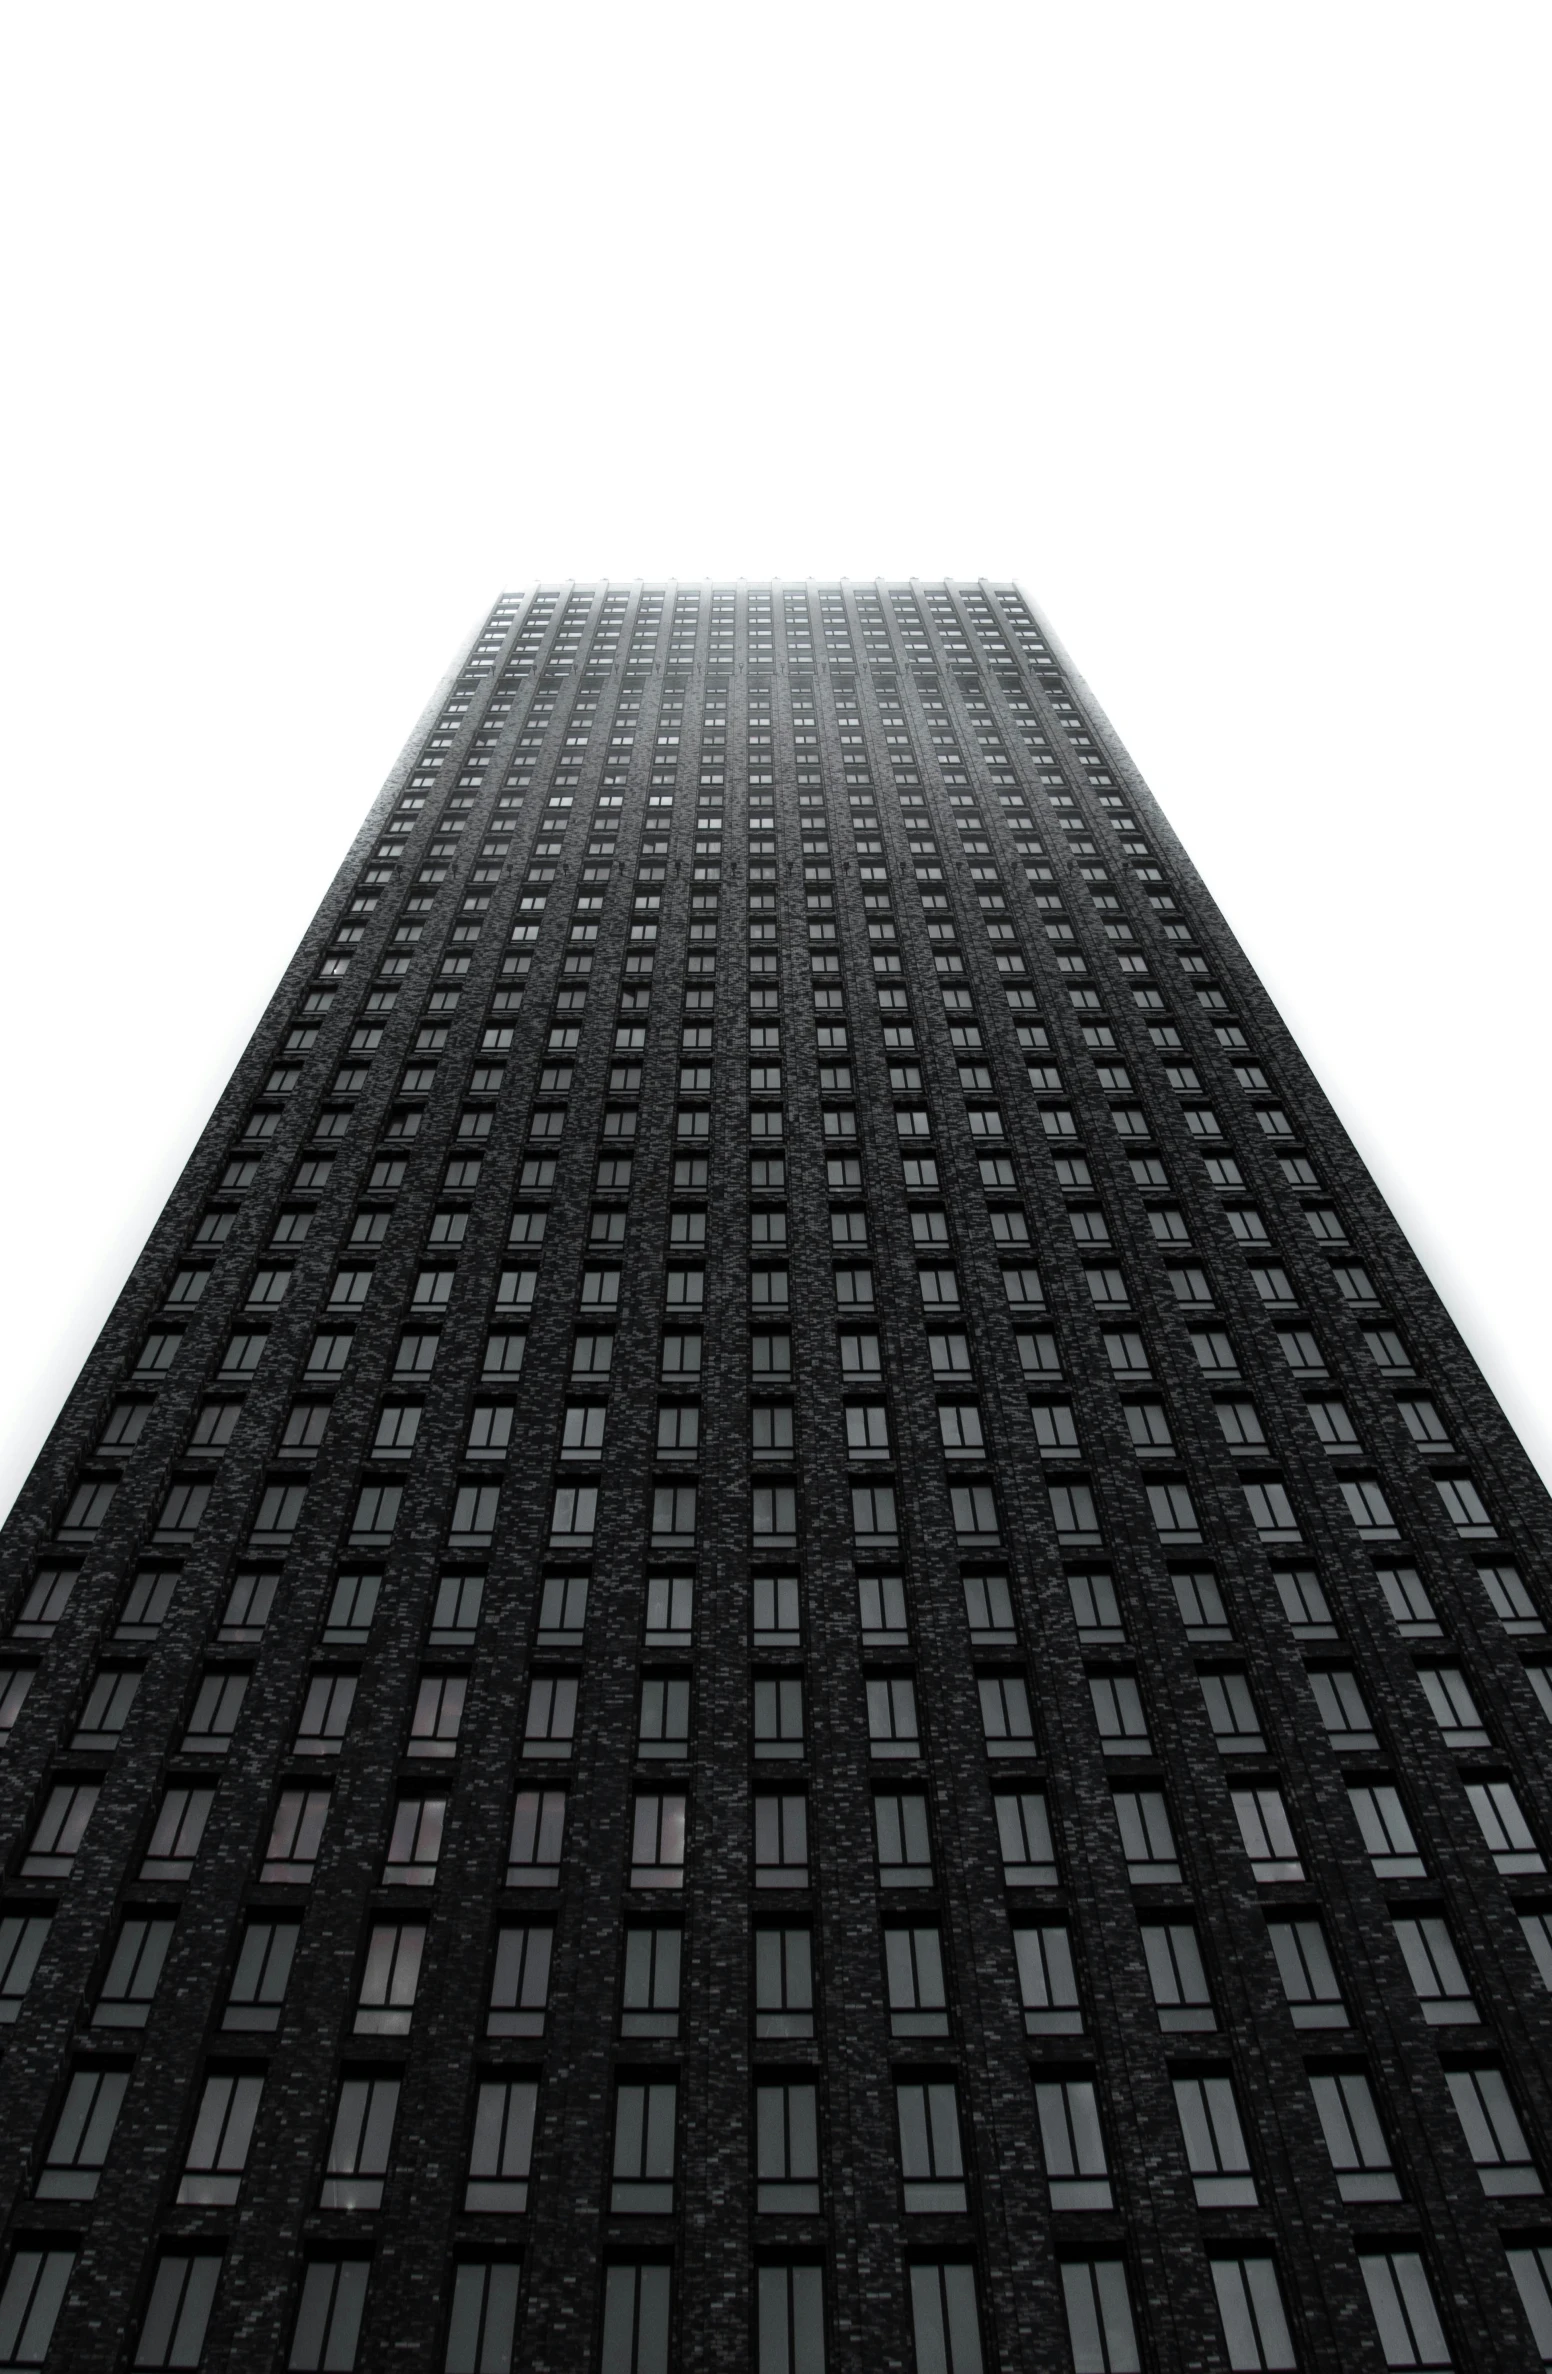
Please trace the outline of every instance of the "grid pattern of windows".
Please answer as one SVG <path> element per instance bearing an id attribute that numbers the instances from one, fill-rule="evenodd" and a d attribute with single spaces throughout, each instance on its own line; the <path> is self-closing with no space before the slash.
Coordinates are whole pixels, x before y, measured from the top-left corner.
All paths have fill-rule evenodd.
<path id="1" fill-rule="evenodd" d="M 678 2363 L 800 2374 L 868 2359 L 936 2374 L 1099 2369 L 1552 2363 L 1552 2278 L 1542 2226 L 1552 2095 L 1547 1505 L 1386 1212 L 1150 797 L 1025 599 L 1009 585 L 547 587 L 495 607 L 369 820 L 4 1536 L 0 1581 L 2 2131 L 0 2366 L 265 2364 L 665 2374 Z"/>

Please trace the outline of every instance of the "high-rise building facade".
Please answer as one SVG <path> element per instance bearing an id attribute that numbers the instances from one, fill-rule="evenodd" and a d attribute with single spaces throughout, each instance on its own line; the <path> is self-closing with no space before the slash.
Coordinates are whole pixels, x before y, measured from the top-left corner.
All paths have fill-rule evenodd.
<path id="1" fill-rule="evenodd" d="M 1047 629 L 1007 585 L 550 586 L 499 602 L 436 697 L 334 883 L 117 1306 L 5 1530 L 0 1578 L 0 2367 L 577 2374 L 1516 2369 L 1552 2364 L 1552 1582 L 1546 1496 L 1407 1245 L 1178 842 Z"/>

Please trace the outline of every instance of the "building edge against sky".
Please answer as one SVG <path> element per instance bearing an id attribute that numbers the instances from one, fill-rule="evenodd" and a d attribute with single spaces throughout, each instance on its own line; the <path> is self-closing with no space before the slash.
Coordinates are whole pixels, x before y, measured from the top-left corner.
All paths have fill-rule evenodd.
<path id="1" fill-rule="evenodd" d="M 806 2374 L 868 2358 L 924 2374 L 1055 2368 L 1530 2367 L 1551 2362 L 1548 1501 L 1469 1355 L 1189 860 L 1054 637 L 1014 586 L 981 584 L 545 586 L 498 602 L 427 709 L 272 1001 L 7 1524 L 0 1549 L 0 2215 L 0 2366 L 711 2368 Z"/>

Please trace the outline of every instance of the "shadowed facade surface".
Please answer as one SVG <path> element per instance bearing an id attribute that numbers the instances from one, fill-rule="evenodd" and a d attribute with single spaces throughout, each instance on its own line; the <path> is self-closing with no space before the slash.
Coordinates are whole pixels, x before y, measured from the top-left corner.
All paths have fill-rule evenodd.
<path id="1" fill-rule="evenodd" d="M 1551 1589 L 1546 1495 L 1408 1246 L 1177 840 L 1051 633 L 1016 587 L 981 584 L 553 585 L 501 598 L 433 700 L 322 905 L 5 1527 L 0 1579 L 0 2368 L 425 2369 L 430 2374 L 1076 2374 L 1552 2365 Z"/>

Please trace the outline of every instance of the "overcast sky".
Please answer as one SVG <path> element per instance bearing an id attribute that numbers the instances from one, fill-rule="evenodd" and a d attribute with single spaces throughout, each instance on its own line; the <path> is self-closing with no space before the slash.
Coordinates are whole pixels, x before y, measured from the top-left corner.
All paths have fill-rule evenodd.
<path id="1" fill-rule="evenodd" d="M 1089 4 L 488 7 L 87 5 L 10 10 L 0 40 L 5 290 L 3 582 L 8 888 L 0 946 L 8 1029 L 0 1507 L 9 1503 L 354 829 L 456 646 L 498 590 L 558 576 L 1015 575 L 1044 608 L 1196 857 L 1542 1468 L 1552 1475 L 1552 1280 L 1546 1256 L 1548 779 L 1539 694 L 1548 648 L 1548 13 L 1544 6 Z"/>

